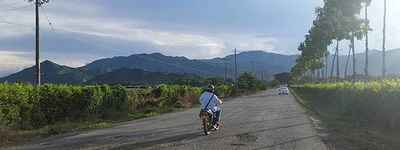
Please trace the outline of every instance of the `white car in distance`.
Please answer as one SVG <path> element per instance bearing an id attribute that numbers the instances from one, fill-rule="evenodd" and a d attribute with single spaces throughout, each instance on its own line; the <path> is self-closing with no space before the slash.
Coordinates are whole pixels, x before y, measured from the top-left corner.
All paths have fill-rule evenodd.
<path id="1" fill-rule="evenodd" d="M 286 87 L 280 87 L 279 89 L 278 87 L 279 95 L 284 94 L 288 95 L 289 93 L 289 89 Z"/>

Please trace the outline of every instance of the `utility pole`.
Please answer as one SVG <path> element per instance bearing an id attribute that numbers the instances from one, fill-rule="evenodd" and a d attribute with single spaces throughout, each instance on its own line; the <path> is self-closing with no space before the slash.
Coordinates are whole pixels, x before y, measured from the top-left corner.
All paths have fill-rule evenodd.
<path id="1" fill-rule="evenodd" d="M 235 51 L 235 77 L 236 83 L 235 81 L 236 85 L 235 83 L 236 90 L 236 94 L 238 94 L 238 81 L 237 66 L 237 58 L 236 47 L 234 51 Z"/>
<path id="2" fill-rule="evenodd" d="M 227 57 L 224 58 L 224 63 L 225 69 L 224 67 L 225 71 L 225 78 L 224 79 L 226 83 L 227 79 Z"/>
<path id="3" fill-rule="evenodd" d="M 386 73 L 385 64 L 385 39 L 386 23 L 386 2 L 387 4 L 386 0 L 384 0 L 384 11 L 383 26 L 383 40 L 382 55 L 383 53 L 382 58 L 382 78 L 385 78 L 385 71 Z"/>
<path id="4" fill-rule="evenodd" d="M 322 79 L 326 78 L 325 77 L 325 68 L 322 68 L 321 71 L 322 75 Z M 324 63 L 324 59 L 322 58 L 321 57 L 321 62 Z"/>
<path id="5" fill-rule="evenodd" d="M 36 79 L 36 84 L 37 86 L 41 84 L 41 80 L 40 75 L 41 75 L 40 70 L 40 43 L 39 28 L 40 30 L 39 23 L 39 8 L 41 5 L 42 4 L 47 3 L 50 1 L 48 0 L 35 0 L 35 14 L 36 28 L 35 26 L 36 32 L 36 52 L 36 73 L 35 71 Z M 29 0 L 29 2 L 32 2 L 34 0 Z"/>
<path id="6" fill-rule="evenodd" d="M 39 43 L 40 45 L 39 36 L 39 7 L 40 5 L 39 0 L 36 0 L 35 4 L 36 8 L 35 6 L 36 16 L 36 73 L 35 71 L 36 79 L 36 84 L 38 87 L 41 83 L 40 76 L 40 50 Z"/>
<path id="7" fill-rule="evenodd" d="M 262 73 L 261 76 L 261 80 L 264 81 L 264 73 Z"/>
<path id="8" fill-rule="evenodd" d="M 254 68 L 254 61 L 252 61 L 252 71 L 255 75 Z"/>
<path id="9" fill-rule="evenodd" d="M 328 78 L 328 60 L 329 54 L 324 54 L 326 55 L 325 58 L 325 78 Z M 327 45 L 326 50 L 328 53 L 328 47 Z"/>

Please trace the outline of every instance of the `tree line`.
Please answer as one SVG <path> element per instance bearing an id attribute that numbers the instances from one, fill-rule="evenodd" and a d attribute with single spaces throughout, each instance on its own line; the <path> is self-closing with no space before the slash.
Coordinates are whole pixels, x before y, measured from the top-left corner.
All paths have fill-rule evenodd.
<path id="1" fill-rule="evenodd" d="M 311 28 L 305 36 L 305 40 L 299 44 L 298 49 L 302 54 L 296 59 L 296 65 L 291 70 L 291 74 L 294 79 L 298 79 L 307 74 L 312 78 L 330 78 L 336 81 L 340 79 L 339 56 L 339 45 L 341 41 L 346 40 L 350 41 L 348 58 L 346 63 L 345 76 L 347 76 L 347 67 L 350 57 L 350 53 L 352 53 L 353 68 L 352 77 L 353 84 L 355 82 L 357 77 L 356 70 L 355 48 L 354 43 L 355 40 L 361 40 L 368 32 L 372 30 L 369 26 L 369 22 L 367 18 L 363 19 L 359 15 L 363 6 L 368 7 L 372 0 L 324 0 L 324 7 L 317 7 L 315 10 L 316 17 Z M 335 48 L 332 62 L 327 62 L 330 54 L 328 48 L 331 44 L 335 44 Z M 366 70 L 365 74 L 368 75 L 368 62 L 366 62 Z M 332 63 L 331 68 L 326 67 L 328 63 Z M 336 76 L 332 73 L 336 70 Z M 367 54 L 365 58 L 369 58 Z M 330 74 L 328 74 L 329 70 L 330 68 Z M 336 68 L 334 67 L 336 63 Z"/>

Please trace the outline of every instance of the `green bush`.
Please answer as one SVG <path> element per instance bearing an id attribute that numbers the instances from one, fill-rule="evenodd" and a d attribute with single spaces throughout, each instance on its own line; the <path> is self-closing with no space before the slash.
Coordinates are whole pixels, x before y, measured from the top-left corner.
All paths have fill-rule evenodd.
<path id="1" fill-rule="evenodd" d="M 235 93 L 234 90 L 235 92 L 235 88 L 234 86 L 226 85 L 222 85 L 220 86 L 216 86 L 215 89 L 215 94 L 220 97 L 222 98 L 230 96 L 234 93 Z"/>
<path id="2" fill-rule="evenodd" d="M 17 83 L 3 83 L 5 84 L 0 84 L 0 124 L 12 126 L 19 128 L 23 127 L 21 126 L 30 124 L 30 117 L 29 115 L 32 108 L 32 104 L 29 103 L 31 97 L 30 93 L 33 89 L 33 86 Z"/>
<path id="3" fill-rule="evenodd" d="M 46 84 L 35 87 L 31 85 L 18 83 L 4 83 L 0 85 L 0 125 L 7 126 L 11 126 L 17 129 L 23 129 L 38 128 L 49 125 L 59 124 L 65 122 L 77 122 L 84 121 L 88 119 L 115 119 L 116 116 L 121 119 L 128 114 L 156 107 L 189 107 L 195 104 L 200 104 L 198 99 L 204 88 L 193 87 L 189 87 L 185 85 L 161 85 L 155 89 L 127 89 L 121 85 L 115 86 L 102 85 L 96 86 L 82 86 L 62 85 Z M 215 91 L 218 96 L 223 97 L 227 97 L 235 93 L 233 86 L 222 85 L 216 87 Z"/>
<path id="4" fill-rule="evenodd" d="M 400 129 L 400 83 L 396 80 L 386 80 L 379 82 L 360 83 L 360 82 L 353 84 L 346 82 L 331 84 L 308 84 L 294 87 L 297 92 L 307 95 L 311 102 L 316 104 L 343 110 L 348 114 L 358 118 L 370 126 L 380 127 L 383 129 Z"/>
<path id="5" fill-rule="evenodd" d="M 172 105 L 176 103 L 178 98 L 189 94 L 189 90 L 188 86 L 184 85 L 170 85 L 160 84 L 159 87 L 154 90 L 153 89 L 153 93 L 158 100 L 164 105 Z"/>

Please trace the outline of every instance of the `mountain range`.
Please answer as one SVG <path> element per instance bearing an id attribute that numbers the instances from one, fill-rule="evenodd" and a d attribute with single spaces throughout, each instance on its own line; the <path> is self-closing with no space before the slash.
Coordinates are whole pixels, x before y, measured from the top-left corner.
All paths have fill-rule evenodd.
<path id="1" fill-rule="evenodd" d="M 400 74 L 400 67 L 396 65 L 400 64 L 400 47 L 399 49 L 389 50 L 386 51 L 386 59 L 385 63 L 386 71 L 386 75 L 393 74 Z M 368 54 L 368 58 L 369 62 L 368 65 L 369 75 L 376 76 L 381 76 L 382 74 L 382 51 L 376 50 L 370 50 Z M 365 68 L 365 52 L 361 53 L 357 53 L 355 56 L 356 62 L 356 73 L 359 74 L 365 74 L 364 70 Z M 341 55 L 339 58 L 340 67 L 340 71 L 339 72 L 342 77 L 344 76 L 344 70 L 346 65 L 347 55 Z M 353 71 L 352 67 L 353 65 L 352 57 L 351 55 L 349 59 L 348 66 L 347 75 L 352 75 Z M 331 71 L 333 54 L 328 57 L 328 75 L 330 75 Z M 335 65 L 333 73 L 334 77 L 336 74 L 336 65 Z"/>
<path id="2" fill-rule="evenodd" d="M 235 75 L 235 55 L 229 55 L 223 58 L 203 59 L 188 59 L 184 57 L 166 56 L 160 53 L 155 53 L 151 54 L 135 54 L 128 56 L 121 56 L 96 60 L 84 66 L 75 68 L 59 65 L 48 60 L 41 62 L 41 77 L 42 83 L 65 84 L 84 84 L 125 82 L 138 83 L 144 82 L 153 84 L 160 83 L 167 83 L 180 78 L 194 78 L 199 79 L 213 77 L 222 77 L 233 78 Z M 282 72 L 289 72 L 291 68 L 295 65 L 295 60 L 299 55 L 285 55 L 260 51 L 247 51 L 236 54 L 236 61 L 238 74 L 245 72 L 254 72 L 257 76 L 266 80 L 272 80 L 274 74 Z M 31 83 L 35 83 L 35 65 L 0 79 L 0 83 L 7 81 L 10 82 L 21 81 Z M 400 49 L 387 51 L 386 62 L 387 74 L 394 73 L 400 74 L 400 68 L 396 66 L 400 61 Z M 377 50 L 372 50 L 369 54 L 369 69 L 370 75 L 380 75 L 382 66 L 382 52 Z M 356 71 L 359 75 L 364 73 L 365 53 L 356 53 Z M 343 77 L 347 56 L 340 56 L 340 72 Z M 350 57 L 347 74 L 352 74 L 352 57 Z M 328 58 L 328 74 L 330 74 L 332 59 L 332 54 Z"/>

